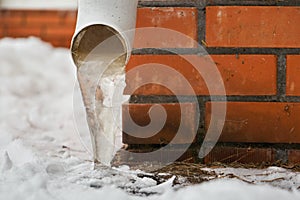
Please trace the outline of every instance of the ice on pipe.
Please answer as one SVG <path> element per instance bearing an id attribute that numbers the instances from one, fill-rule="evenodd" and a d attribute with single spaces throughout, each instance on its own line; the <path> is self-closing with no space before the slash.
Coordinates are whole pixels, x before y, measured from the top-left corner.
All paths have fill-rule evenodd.
<path id="1" fill-rule="evenodd" d="M 99 126 L 99 132 L 96 136 L 96 146 L 98 155 L 99 162 L 105 165 L 109 166 L 112 159 L 119 145 L 116 142 L 116 136 L 121 134 L 121 109 L 122 103 L 127 99 L 122 97 L 123 91 L 125 87 L 125 74 L 121 71 L 122 72 L 112 74 L 105 76 L 100 79 L 100 85 L 97 89 L 98 93 L 102 93 L 102 95 L 98 96 L 96 109 L 96 113 L 98 118 Z M 120 95 L 115 96 L 114 93 L 118 93 Z"/>
<path id="2" fill-rule="evenodd" d="M 124 101 L 123 92 L 125 85 L 125 66 L 128 56 L 126 48 L 124 45 L 124 40 L 109 27 L 101 25 L 89 26 L 82 30 L 75 38 L 71 49 L 74 62 L 77 68 L 77 75 L 84 104 L 86 111 L 86 116 L 91 138 L 93 156 L 95 163 L 100 163 L 109 166 L 118 145 L 116 145 L 116 135 L 121 135 L 121 106 Z"/>
<path id="3" fill-rule="evenodd" d="M 110 167 L 110 163 L 116 151 L 120 145 L 116 141 L 116 136 L 121 134 L 121 104 L 129 98 L 123 95 L 123 91 L 126 85 L 125 80 L 125 72 L 124 67 L 125 59 L 125 55 L 115 59 L 115 55 L 108 55 L 107 57 L 99 56 L 99 60 L 94 57 L 84 63 L 82 63 L 78 71 L 78 78 L 80 85 L 83 99 L 87 114 L 87 119 L 91 136 L 93 154 L 95 161 Z M 105 69 L 102 72 L 101 69 Z"/>

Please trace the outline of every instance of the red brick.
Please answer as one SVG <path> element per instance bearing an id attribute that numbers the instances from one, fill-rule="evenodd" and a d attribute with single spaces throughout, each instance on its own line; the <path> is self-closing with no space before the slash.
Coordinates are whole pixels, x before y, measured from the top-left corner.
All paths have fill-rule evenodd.
<path id="1" fill-rule="evenodd" d="M 33 36 L 40 37 L 42 35 L 43 29 L 40 27 L 33 28 L 23 27 L 16 28 L 12 27 L 8 27 L 4 32 L 5 32 L 5 36 L 10 37 L 26 37 Z"/>
<path id="2" fill-rule="evenodd" d="M 32 27 L 38 26 L 61 25 L 74 27 L 76 22 L 76 18 L 77 12 L 75 11 L 67 11 L 35 10 L 3 10 L 5 11 L 0 11 L 0 24 L 4 25 L 15 26 L 22 26 L 26 24 L 31 26 Z"/>
<path id="3" fill-rule="evenodd" d="M 3 18 L 13 16 L 24 16 L 24 10 L 20 10 L 6 9 L 1 9 L 0 13 L 0 17 Z"/>
<path id="4" fill-rule="evenodd" d="M 45 26 L 56 25 L 62 23 L 62 19 L 60 15 L 56 12 L 55 11 L 53 12 L 40 13 L 39 11 L 33 11 L 29 12 L 26 12 L 26 24 L 29 26 Z"/>
<path id="5" fill-rule="evenodd" d="M 9 32 L 8 28 L 15 28 L 19 29 L 23 26 L 25 21 L 24 18 L 24 13 L 19 11 L 13 11 L 3 10 L 1 11 L 0 12 L 0 29 L 1 27 L 0 34 L 1 32 L 0 37 L 8 37 L 6 36 L 14 37 L 14 35 L 10 36 L 8 32 Z"/>
<path id="6" fill-rule="evenodd" d="M 166 144 L 172 142 L 172 144 L 189 144 L 194 142 L 197 130 L 197 124 L 196 120 L 197 116 L 196 105 L 195 103 L 169 103 L 165 104 L 159 104 L 166 111 L 167 118 L 164 124 L 162 124 L 162 128 L 155 131 L 153 128 L 146 127 L 150 122 L 149 112 L 152 106 L 155 106 L 155 104 L 129 104 L 123 105 L 123 143 L 130 144 Z M 157 128 L 162 119 L 162 113 L 155 113 L 152 124 Z M 145 126 L 143 130 L 139 130 L 133 127 L 130 121 L 132 119 L 135 124 L 139 126 Z M 181 131 L 179 133 L 179 127 L 181 127 Z M 175 134 L 177 138 L 175 140 Z"/>
<path id="7" fill-rule="evenodd" d="M 288 48 L 286 47 L 296 48 L 300 48 L 300 28 L 299 24 L 300 14 L 300 7 L 286 7 L 264 6 L 208 6 L 206 9 L 206 42 L 209 47 L 279 47 Z"/>
<path id="8" fill-rule="evenodd" d="M 62 20 L 64 25 L 74 27 L 76 25 L 77 13 L 78 12 L 72 11 L 66 11 L 61 13 L 63 16 Z"/>
<path id="9" fill-rule="evenodd" d="M 267 143 L 300 143 L 300 125 L 299 121 L 300 117 L 300 103 L 286 103 L 264 102 L 227 102 L 227 110 L 225 124 L 219 141 L 222 142 Z M 211 101 L 206 104 L 205 127 L 207 131 L 212 115 L 211 110 Z M 225 102 L 214 102 L 217 105 Z M 217 115 L 213 117 L 217 118 L 216 120 L 221 117 Z"/>
<path id="10" fill-rule="evenodd" d="M 300 164 L 300 150 L 296 150 L 292 149 L 294 150 L 289 150 L 288 153 L 288 163 L 291 164 Z"/>
<path id="11" fill-rule="evenodd" d="M 268 148 L 247 148 L 227 147 L 215 147 L 204 159 L 205 164 L 214 163 L 212 162 L 231 163 L 253 164 L 267 163 L 271 163 L 275 162 L 275 155 L 273 150 Z"/>
<path id="12" fill-rule="evenodd" d="M 69 48 L 71 43 L 71 38 L 61 37 L 41 37 L 41 39 L 52 44 L 55 47 L 62 47 Z"/>
<path id="13" fill-rule="evenodd" d="M 5 36 L 3 29 L 0 28 L 0 38 L 6 37 Z"/>
<path id="14" fill-rule="evenodd" d="M 59 45 L 55 45 L 55 41 L 58 40 L 62 41 L 63 46 L 65 46 L 66 43 L 69 46 L 71 42 L 71 40 L 75 30 L 75 27 L 67 26 L 68 27 L 61 25 L 63 26 L 49 26 L 45 28 L 42 35 L 41 36 L 42 39 L 52 42 L 53 40 L 53 44 L 56 46 L 61 46 Z"/>
<path id="15" fill-rule="evenodd" d="M 67 26 L 69 27 L 61 26 L 47 26 L 45 29 L 44 36 L 47 37 L 61 37 L 72 38 L 73 35 L 75 31 L 75 27 Z"/>
<path id="16" fill-rule="evenodd" d="M 12 15 L 14 14 L 6 15 L 2 14 L 0 10 L 0 21 L 1 27 L 6 26 L 20 26 L 24 24 L 25 20 L 25 18 L 21 15 Z"/>
<path id="17" fill-rule="evenodd" d="M 215 69 L 215 66 L 207 56 L 200 57 L 193 55 L 185 55 L 184 58 L 178 55 L 133 55 L 126 67 L 127 73 L 127 86 L 125 93 L 129 94 L 150 95 L 171 95 L 174 93 L 178 95 L 191 95 L 195 94 L 200 95 L 210 95 L 203 78 L 195 69 L 192 64 L 185 60 L 186 57 L 193 62 L 191 63 L 197 63 L 200 71 L 205 74 L 209 73 L 208 68 Z M 216 65 L 222 77 L 227 95 L 276 95 L 276 79 L 277 75 L 276 64 L 276 57 L 273 55 L 212 55 L 212 58 Z M 184 84 L 179 84 L 183 82 L 182 77 L 178 75 L 171 75 L 161 67 L 158 65 L 166 65 L 177 71 L 185 80 L 189 82 L 192 88 Z M 169 90 L 155 83 L 164 83 L 169 84 L 176 90 L 172 92 Z M 222 95 L 222 90 L 218 89 L 211 91 L 211 95 Z M 138 68 L 139 66 L 150 63 L 158 63 L 156 64 L 150 64 L 148 68 Z M 153 83 L 143 86 L 141 84 L 147 81 Z M 215 77 L 214 84 L 220 84 Z M 138 86 L 142 86 L 137 90 L 133 91 Z M 133 69 L 137 71 L 129 73 Z"/>
<path id="18" fill-rule="evenodd" d="M 134 48 L 182 48 L 197 47 L 197 28 L 197 24 L 198 16 L 196 8 L 168 7 L 163 7 L 155 8 L 151 8 L 139 8 L 137 14 L 137 28 L 151 27 L 155 27 L 167 29 L 171 29 L 173 31 L 162 31 L 162 29 L 144 30 L 137 30 L 135 38 Z M 182 36 L 182 34 L 186 35 L 187 36 Z M 175 33 L 177 32 L 181 33 L 181 34 Z"/>
<path id="19" fill-rule="evenodd" d="M 300 96 L 300 76 L 299 78 L 300 70 L 300 55 L 288 55 L 287 57 L 286 82 L 286 94 L 289 96 Z"/>
<path id="20" fill-rule="evenodd" d="M 0 20 L 4 21 L 1 32 L 0 37 L 23 37 L 34 36 L 41 37 L 44 41 L 53 43 L 51 45 L 62 47 L 70 47 L 71 39 L 75 29 L 76 15 L 76 11 L 59 11 L 43 10 L 45 11 L 37 10 L 13 10 L 11 11 L 4 11 L 0 12 L 1 17 Z"/>

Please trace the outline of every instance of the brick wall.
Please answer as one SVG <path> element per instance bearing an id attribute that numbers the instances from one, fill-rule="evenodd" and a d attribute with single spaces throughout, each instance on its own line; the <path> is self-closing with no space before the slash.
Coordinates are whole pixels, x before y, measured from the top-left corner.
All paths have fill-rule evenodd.
<path id="1" fill-rule="evenodd" d="M 76 19 L 76 11 L 62 11 L 40 10 L 0 10 L 0 37 L 23 37 L 34 36 L 39 37 L 45 41 L 50 42 L 55 46 L 68 47 L 70 46 L 72 35 L 74 31 L 75 27 Z"/>
<path id="2" fill-rule="evenodd" d="M 231 0 L 180 0 L 167 0 L 155 1 L 141 0 L 138 12 L 137 27 L 159 27 L 173 29 L 189 36 L 191 40 L 178 41 L 170 35 L 156 34 L 137 34 L 133 54 L 126 70 L 136 69 L 139 65 L 149 63 L 157 63 L 166 65 L 177 71 L 185 77 L 192 86 L 193 92 L 177 83 L 177 77 L 172 77 L 169 82 L 177 86 L 184 103 L 180 106 L 175 95 L 165 87 L 157 84 L 148 84 L 134 91 L 129 91 L 141 80 L 149 79 L 155 83 L 167 78 L 167 75 L 154 70 L 143 76 L 136 72 L 127 77 L 127 84 L 126 93 L 133 93 L 129 104 L 123 106 L 123 111 L 128 111 L 135 122 L 140 125 L 147 125 L 150 121 L 148 113 L 151 106 L 158 103 L 164 107 L 168 115 L 164 128 L 156 135 L 148 139 L 140 139 L 124 133 L 124 142 L 128 144 L 128 150 L 135 152 L 146 152 L 150 149 L 159 148 L 172 140 L 180 123 L 180 116 L 185 116 L 186 137 L 181 138 L 174 144 L 178 149 L 182 143 L 192 142 L 190 149 L 181 159 L 196 162 L 212 163 L 211 162 L 269 163 L 300 164 L 300 158 L 300 102 L 300 25 L 300 2 L 296 0 L 270 0 L 266 1 L 248 0 L 235 1 Z M 0 37 L 25 37 L 29 35 L 34 35 L 40 37 L 56 46 L 68 47 L 74 29 L 76 15 L 74 11 L 27 11 L 1 10 L 0 15 Z M 197 40 L 211 56 L 215 63 L 223 79 L 226 92 L 227 102 L 217 91 L 213 94 L 209 94 L 205 83 L 199 74 L 194 73 L 193 68 L 190 63 L 185 61 L 180 55 L 196 56 L 206 58 L 202 48 L 195 46 L 192 40 Z M 203 159 L 198 159 L 197 155 L 212 117 L 211 108 L 212 100 L 220 104 L 227 104 L 227 111 L 225 123 L 222 133 L 217 145 L 210 154 Z M 128 115 L 124 115 L 123 121 L 125 129 L 130 120 Z M 197 129 L 196 139 L 191 138 Z M 190 95 L 194 93 L 197 95 L 197 100 Z M 199 111 L 194 108 L 199 105 Z"/>

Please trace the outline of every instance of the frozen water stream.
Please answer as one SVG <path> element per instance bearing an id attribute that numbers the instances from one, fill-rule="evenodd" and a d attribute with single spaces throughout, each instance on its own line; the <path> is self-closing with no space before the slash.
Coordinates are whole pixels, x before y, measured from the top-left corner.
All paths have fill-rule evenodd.
<path id="1" fill-rule="evenodd" d="M 121 135 L 121 115 L 121 107 L 123 100 L 123 91 L 125 87 L 125 82 L 124 61 L 124 57 L 120 58 L 110 64 L 106 71 L 99 78 L 99 68 L 106 68 L 107 62 L 86 62 L 85 64 L 81 65 L 78 71 L 78 77 L 87 114 L 87 119 L 90 130 L 93 151 L 95 162 L 99 162 L 102 164 L 109 166 L 114 154 L 117 149 L 116 136 Z M 114 93 L 120 93 L 117 95 Z M 119 140 L 118 144 L 120 144 Z"/>
<path id="2" fill-rule="evenodd" d="M 100 163 L 109 167 L 117 148 L 120 148 L 121 141 L 116 142 L 116 136 L 121 136 L 121 106 L 124 100 L 123 95 L 123 91 L 126 85 L 125 80 L 125 64 L 127 55 L 120 36 L 114 34 L 114 33 L 109 27 L 98 25 L 97 25 L 86 28 L 76 36 L 74 44 L 72 48 L 72 53 L 75 64 L 77 67 L 77 74 L 82 96 L 86 110 L 86 115 L 91 137 L 93 155 L 95 163 Z"/>

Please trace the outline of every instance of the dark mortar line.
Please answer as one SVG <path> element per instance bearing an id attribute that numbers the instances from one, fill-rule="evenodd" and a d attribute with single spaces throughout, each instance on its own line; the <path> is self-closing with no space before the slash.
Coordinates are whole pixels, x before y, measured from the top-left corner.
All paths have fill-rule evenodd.
<path id="1" fill-rule="evenodd" d="M 242 48 L 220 47 L 216 48 L 208 47 L 204 48 L 201 47 L 197 48 L 149 48 L 137 49 L 133 49 L 132 54 L 135 55 L 147 55 L 151 54 L 156 55 L 175 55 L 179 54 L 186 55 L 238 55 L 259 54 L 276 55 L 289 55 L 287 54 L 295 55 L 299 55 L 300 53 L 300 48 Z M 202 38 L 206 36 L 200 34 L 199 39 L 201 43 Z"/>
<path id="2" fill-rule="evenodd" d="M 144 7 L 176 7 L 174 6 L 183 7 L 194 7 L 203 8 L 206 6 L 299 6 L 300 4 L 299 0 L 264 0 L 266 1 L 260 0 L 239 0 L 241 1 L 233 0 L 226 0 L 228 1 L 220 0 L 193 0 L 171 1 L 146 1 L 140 0 L 139 2 L 139 6 Z"/>
<path id="3" fill-rule="evenodd" d="M 284 102 L 293 103 L 295 103 L 300 102 L 299 97 L 300 96 L 286 96 L 284 100 Z"/>
<path id="4" fill-rule="evenodd" d="M 197 54 L 199 53 L 199 49 L 197 48 L 146 48 L 142 49 L 133 49 L 132 54 L 135 55 L 176 55 L 180 54 L 185 55 L 193 54 Z"/>
<path id="5" fill-rule="evenodd" d="M 159 7 L 163 8 L 164 7 L 196 7 L 198 6 L 192 3 L 174 2 L 173 3 L 169 2 L 157 2 L 153 3 L 149 2 L 140 2 L 138 6 L 140 8 L 144 8 Z"/>
<path id="6" fill-rule="evenodd" d="M 285 97 L 279 100 L 278 101 L 278 96 L 261 96 L 241 97 L 234 96 L 230 97 L 227 97 L 227 101 L 230 102 L 236 102 L 240 101 L 249 102 L 260 102 L 281 103 L 279 102 L 286 103 L 299 103 L 300 101 L 300 97 L 288 97 L 290 98 Z"/>
<path id="7" fill-rule="evenodd" d="M 214 1 L 207 0 L 207 6 L 298 6 L 300 5 L 300 1 L 298 0 L 264 0 L 266 1 L 260 0 L 253 0 L 249 1 L 245 0 L 240 1 L 234 0 L 226 0 L 228 1 L 220 0 L 212 0 Z"/>
<path id="8" fill-rule="evenodd" d="M 151 96 L 139 95 L 131 95 L 129 102 L 130 103 L 142 104 L 143 103 L 178 103 L 178 100 L 176 96 L 157 95 L 156 96 L 150 95 Z M 190 98 L 188 97 L 183 97 L 181 100 L 185 102 L 189 102 Z"/>
<path id="9" fill-rule="evenodd" d="M 286 91 L 286 55 L 282 54 L 278 55 L 277 56 L 277 95 L 278 101 L 285 101 Z"/>
<path id="10" fill-rule="evenodd" d="M 226 96 L 226 98 L 223 96 L 205 96 L 203 97 L 199 96 L 199 98 L 206 98 L 206 99 L 208 102 L 213 101 L 217 101 L 222 102 L 226 101 L 227 102 L 276 102 L 277 96 L 268 96 L 264 95 L 260 96 L 248 96 L 242 95 L 244 96 Z M 299 100 L 300 102 L 300 97 Z"/>
<path id="11" fill-rule="evenodd" d="M 258 143 L 240 142 L 218 142 L 216 146 L 217 147 L 224 147 L 241 148 L 270 148 L 276 150 L 285 149 L 289 150 L 294 149 L 300 149 L 300 144 L 281 143 Z M 208 142 L 207 144 L 203 144 L 208 146 L 210 145 Z"/>
<path id="12" fill-rule="evenodd" d="M 167 145 L 155 144 L 128 144 L 128 146 L 126 150 L 130 151 L 131 150 L 141 149 L 144 150 L 156 150 L 166 146 Z M 169 148 L 165 148 L 164 150 L 175 150 L 183 148 L 185 149 L 186 148 L 186 144 L 171 144 L 167 147 Z M 197 143 L 193 143 L 189 145 L 188 149 L 194 149 L 199 148 Z"/>
<path id="13" fill-rule="evenodd" d="M 285 154 L 287 155 L 289 150 L 300 150 L 300 144 L 277 143 L 259 143 L 231 142 L 218 142 L 215 146 L 215 147 L 236 148 L 240 148 L 249 149 L 253 148 L 264 149 L 271 149 L 275 152 L 275 157 L 279 154 Z M 127 150 L 129 151 L 136 150 L 136 149 L 149 151 L 150 152 L 164 147 L 167 145 L 153 144 L 128 144 Z M 188 148 L 189 150 L 193 150 L 198 151 L 202 145 L 208 147 L 211 145 L 208 143 L 204 144 L 197 142 L 196 143 L 192 143 Z M 167 150 L 175 150 L 183 148 L 186 148 L 186 145 L 182 144 L 171 144 Z"/>
<path id="14" fill-rule="evenodd" d="M 299 96 L 295 96 L 285 97 L 279 100 L 277 95 L 273 96 L 225 96 L 227 97 L 221 96 L 197 96 L 198 102 L 207 102 L 214 101 L 225 102 L 223 101 L 232 102 L 274 102 L 272 103 L 279 102 L 294 103 L 298 103 L 300 102 L 300 98 Z M 132 95 L 129 102 L 134 104 L 153 103 L 177 103 L 179 102 L 176 96 L 168 95 L 148 95 L 150 96 L 142 95 Z M 185 96 L 182 95 L 178 96 L 179 99 L 181 103 L 195 102 L 195 97 L 193 96 Z"/>
<path id="15" fill-rule="evenodd" d="M 199 122 L 199 126 L 197 132 L 196 139 L 197 143 L 202 144 L 204 138 L 205 132 L 205 122 L 206 106 L 206 99 L 204 99 L 198 98 L 198 103 L 200 111 L 199 113 L 200 115 Z"/>
<path id="16" fill-rule="evenodd" d="M 205 0 L 193 0 L 175 1 L 146 1 L 140 0 L 139 2 L 139 6 L 142 7 L 195 7 L 204 8 L 206 4 Z"/>
<path id="17" fill-rule="evenodd" d="M 300 48 L 257 48 L 239 48 L 227 47 L 229 48 L 223 47 L 219 47 L 215 48 L 211 47 L 210 48 L 206 48 L 206 51 L 210 54 L 273 54 L 277 55 L 282 54 L 300 54 Z"/>
<path id="18" fill-rule="evenodd" d="M 198 44 L 200 44 L 203 42 L 201 41 L 206 41 L 205 37 L 206 33 L 206 9 L 199 8 L 197 9 L 198 11 L 198 20 L 197 25 L 198 39 L 197 37 L 198 41 Z M 198 49 L 199 52 L 197 53 L 201 53 L 201 50 Z"/>

